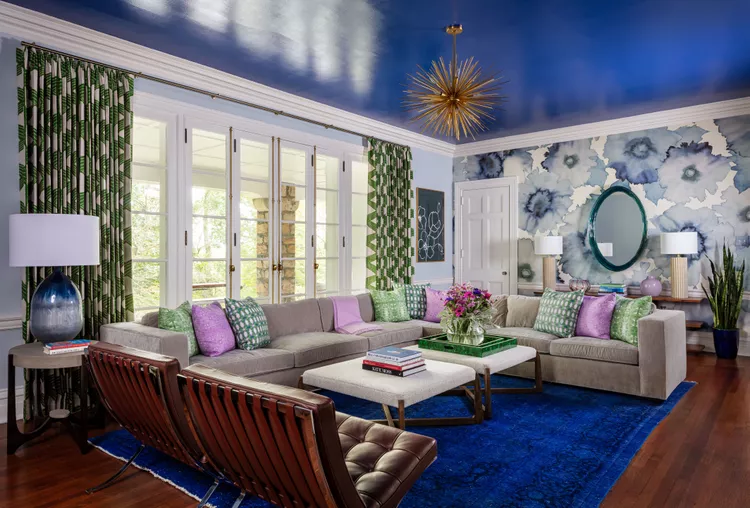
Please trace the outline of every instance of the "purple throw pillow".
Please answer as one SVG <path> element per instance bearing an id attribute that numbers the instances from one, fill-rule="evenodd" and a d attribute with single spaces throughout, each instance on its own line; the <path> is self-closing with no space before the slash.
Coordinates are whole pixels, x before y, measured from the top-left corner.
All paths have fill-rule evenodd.
<path id="1" fill-rule="evenodd" d="M 424 321 L 432 322 L 436 323 L 440 322 L 440 318 L 438 315 L 443 309 L 445 304 L 446 292 L 429 288 L 425 288 L 426 298 L 426 310 L 424 318 Z"/>
<path id="2" fill-rule="evenodd" d="M 211 357 L 218 356 L 228 351 L 235 349 L 235 341 L 233 333 L 225 312 L 218 302 L 214 302 L 206 306 L 192 305 L 192 317 L 196 338 L 200 351 L 203 355 Z"/>
<path id="3" fill-rule="evenodd" d="M 576 326 L 575 335 L 603 339 L 610 339 L 610 327 L 616 303 L 616 294 L 609 294 L 601 297 L 585 296 L 579 312 Z"/>

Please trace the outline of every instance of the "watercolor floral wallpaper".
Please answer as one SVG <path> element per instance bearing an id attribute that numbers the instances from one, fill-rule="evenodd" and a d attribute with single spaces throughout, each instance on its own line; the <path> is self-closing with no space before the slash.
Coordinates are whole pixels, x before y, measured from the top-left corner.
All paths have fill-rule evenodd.
<path id="1" fill-rule="evenodd" d="M 539 234 L 558 234 L 564 236 L 564 252 L 558 264 L 560 281 L 565 282 L 572 278 L 585 278 L 595 284 L 615 281 L 637 286 L 648 274 L 660 277 L 667 287 L 670 259 L 660 254 L 659 237 L 660 232 L 697 231 L 699 241 L 699 254 L 689 257 L 689 285 L 699 287 L 702 274 L 710 273 L 706 255 L 714 259 L 724 240 L 735 249 L 737 258 L 750 266 L 750 115 L 680 125 L 457 158 L 454 162 L 454 182 L 512 176 L 519 177 L 519 283 L 541 282 L 541 259 L 533 254 L 532 238 Z M 648 218 L 648 245 L 641 258 L 630 268 L 621 272 L 611 272 L 599 265 L 588 246 L 587 229 L 590 212 L 601 191 L 616 185 L 629 187 L 641 200 Z M 750 291 L 750 269 L 746 273 L 745 288 Z"/>

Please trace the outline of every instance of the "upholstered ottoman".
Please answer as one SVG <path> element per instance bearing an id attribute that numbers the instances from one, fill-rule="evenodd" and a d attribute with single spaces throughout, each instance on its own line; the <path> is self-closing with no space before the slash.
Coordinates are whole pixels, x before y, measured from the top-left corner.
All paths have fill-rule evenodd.
<path id="1" fill-rule="evenodd" d="M 386 419 L 377 422 L 396 426 L 390 411 L 390 406 L 398 408 L 398 427 L 404 429 L 407 422 L 411 425 L 456 425 L 481 423 L 483 416 L 479 380 L 473 368 L 468 366 L 425 359 L 426 370 L 408 377 L 391 376 L 362 369 L 362 358 L 358 358 L 305 371 L 299 381 L 299 387 L 310 386 L 325 389 L 382 404 Z M 473 414 L 469 417 L 431 418 L 405 418 L 405 408 L 422 401 L 438 395 L 453 395 L 465 393 L 464 385 L 474 383 L 475 402 L 473 406 Z"/>
<path id="2" fill-rule="evenodd" d="M 484 386 L 484 417 L 488 419 L 492 418 L 492 393 L 529 393 L 542 391 L 542 374 L 539 354 L 533 347 L 519 346 L 483 357 L 477 357 L 419 348 L 418 346 L 410 346 L 405 349 L 420 350 L 425 358 L 453 364 L 468 366 L 473 369 L 477 376 L 483 376 Z M 531 388 L 491 388 L 491 375 L 531 360 L 535 361 L 535 386 Z"/>

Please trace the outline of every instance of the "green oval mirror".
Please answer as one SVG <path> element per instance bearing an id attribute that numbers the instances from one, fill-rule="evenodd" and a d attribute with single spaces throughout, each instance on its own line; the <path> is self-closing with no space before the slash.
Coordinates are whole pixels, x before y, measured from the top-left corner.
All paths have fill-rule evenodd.
<path id="1" fill-rule="evenodd" d="M 645 249 L 647 241 L 647 222 L 644 209 L 638 197 L 629 188 L 618 186 L 608 188 L 598 199 L 592 210 L 589 220 L 588 234 L 590 247 L 598 262 L 607 269 L 613 271 L 622 271 L 633 265 L 639 258 Z"/>

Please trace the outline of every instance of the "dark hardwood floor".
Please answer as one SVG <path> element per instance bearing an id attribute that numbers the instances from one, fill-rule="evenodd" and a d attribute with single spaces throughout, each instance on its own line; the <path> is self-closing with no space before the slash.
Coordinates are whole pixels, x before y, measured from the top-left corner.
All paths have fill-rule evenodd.
<path id="1" fill-rule="evenodd" d="M 609 494 L 602 507 L 750 507 L 750 358 L 741 358 L 736 361 L 717 360 L 712 354 L 688 357 L 688 379 L 699 382 L 652 434 Z M 53 428 L 37 441 L 21 449 L 13 456 L 6 456 L 6 425 L 1 425 L 0 454 L 0 506 L 67 507 L 90 506 L 124 507 L 139 506 L 182 507 L 195 506 L 196 502 L 181 492 L 146 473 L 132 468 L 114 485 L 91 496 L 84 494 L 84 489 L 105 480 L 121 466 L 121 462 L 96 450 L 82 456 L 70 437 Z"/>

